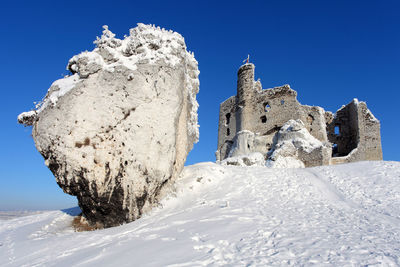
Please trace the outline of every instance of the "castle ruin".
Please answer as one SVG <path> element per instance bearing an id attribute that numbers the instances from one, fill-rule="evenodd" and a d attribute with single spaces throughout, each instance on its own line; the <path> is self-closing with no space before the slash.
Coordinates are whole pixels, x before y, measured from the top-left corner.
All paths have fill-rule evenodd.
<path id="1" fill-rule="evenodd" d="M 341 108 L 334 114 L 317 106 L 301 105 L 297 99 L 297 92 L 286 85 L 269 89 L 262 89 L 261 81 L 254 81 L 254 64 L 247 63 L 238 68 L 237 95 L 229 98 L 220 105 L 218 137 L 218 148 L 216 152 L 217 161 L 221 161 L 229 157 L 255 152 L 261 152 L 267 160 L 277 134 L 283 125 L 290 120 L 301 120 L 310 134 L 325 145 L 312 155 L 304 152 L 301 158 L 306 167 L 344 163 L 365 160 L 382 160 L 382 153 L 380 131 L 380 123 L 372 114 L 367 107 L 365 102 L 360 102 L 356 99 Z M 234 149 L 234 143 L 241 146 L 240 150 Z"/>

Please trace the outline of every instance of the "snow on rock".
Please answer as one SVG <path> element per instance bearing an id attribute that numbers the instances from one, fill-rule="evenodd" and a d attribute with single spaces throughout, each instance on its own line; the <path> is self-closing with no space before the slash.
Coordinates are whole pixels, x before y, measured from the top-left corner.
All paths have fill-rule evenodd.
<path id="1" fill-rule="evenodd" d="M 291 156 L 277 156 L 279 157 L 274 157 L 274 160 L 270 159 L 266 161 L 266 166 L 270 168 L 304 168 L 305 166 L 303 162 L 295 157 Z"/>
<path id="2" fill-rule="evenodd" d="M 47 93 L 47 94 L 43 101 L 36 105 L 36 110 L 21 113 L 18 117 L 18 121 L 19 123 L 31 126 L 37 119 L 39 113 L 50 105 L 54 107 L 57 103 L 58 99 L 67 93 L 72 89 L 76 87 L 76 85 L 80 82 L 78 73 L 70 76 L 66 76 L 65 78 L 57 80 L 53 82 Z"/>
<path id="3" fill-rule="evenodd" d="M 224 165 L 249 166 L 265 166 L 265 158 L 263 154 L 259 152 L 253 152 L 255 146 L 257 135 L 252 132 L 247 130 L 242 130 L 244 131 L 240 131 L 235 135 L 232 146 L 229 152 L 228 158 L 217 162 L 218 163 Z"/>
<path id="4" fill-rule="evenodd" d="M 268 157 L 267 164 L 268 167 L 277 168 L 297 168 L 322 165 L 325 165 L 329 164 L 329 158 L 331 151 L 329 144 L 324 144 L 309 133 L 301 120 L 290 120 L 284 124 L 274 138 L 275 139 Z"/>
<path id="5" fill-rule="evenodd" d="M 102 36 L 95 41 L 96 47 L 93 51 L 85 51 L 71 58 L 66 66 L 72 75 L 54 82 L 42 102 L 32 111 L 19 115 L 18 121 L 26 125 L 33 125 L 32 134 L 37 148 L 44 158 L 45 163 L 54 174 L 59 185 L 66 193 L 77 196 L 82 212 L 91 224 L 108 227 L 135 220 L 157 203 L 165 190 L 176 178 L 182 170 L 187 155 L 199 138 L 196 95 L 199 91 L 198 68 L 193 53 L 188 52 L 183 38 L 180 34 L 150 25 L 139 24 L 121 41 L 105 25 Z"/>
<path id="6" fill-rule="evenodd" d="M 73 211 L 52 211 L 30 216 L 0 221 L 0 266 L 142 266 L 400 266 L 400 162 L 367 161 L 347 164 L 300 169 L 273 169 L 258 167 L 223 166 L 211 163 L 202 163 L 185 167 L 175 186 L 175 193 L 162 201 L 162 207 L 153 210 L 138 220 L 121 226 L 90 232 L 74 232 L 71 226 Z"/>
<path id="7" fill-rule="evenodd" d="M 254 151 L 251 150 L 254 146 L 254 140 L 256 135 L 252 132 L 247 130 L 242 130 L 237 133 L 234 138 L 232 147 L 231 148 L 229 152 L 228 157 L 234 157 L 236 156 L 249 154 Z"/>
<path id="8" fill-rule="evenodd" d="M 355 99 L 354 97 L 353 102 L 358 108 L 361 105 L 365 106 L 365 111 L 366 119 L 371 122 L 378 123 L 379 123 L 379 121 L 372 113 L 367 107 L 366 102 L 362 101 L 359 101 L 356 97 Z"/>
<path id="9" fill-rule="evenodd" d="M 231 157 L 225 159 L 220 162 L 219 163 L 219 164 L 224 165 L 246 166 L 265 166 L 265 159 L 263 154 L 258 152 L 254 152 L 249 154 Z"/>
<path id="10" fill-rule="evenodd" d="M 33 111 L 24 112 L 20 114 L 19 114 L 17 119 L 19 123 L 24 124 L 28 126 L 32 126 L 36 119 L 37 111 L 35 110 L 31 110 Z"/>

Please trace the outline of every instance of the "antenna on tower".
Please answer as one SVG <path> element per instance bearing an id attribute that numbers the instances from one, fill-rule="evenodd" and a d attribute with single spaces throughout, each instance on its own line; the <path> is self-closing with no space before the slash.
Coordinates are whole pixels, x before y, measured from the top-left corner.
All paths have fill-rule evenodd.
<path id="1" fill-rule="evenodd" d="M 244 61 L 243 59 L 243 63 L 244 63 L 248 64 L 249 62 L 249 53 L 248 56 Z"/>

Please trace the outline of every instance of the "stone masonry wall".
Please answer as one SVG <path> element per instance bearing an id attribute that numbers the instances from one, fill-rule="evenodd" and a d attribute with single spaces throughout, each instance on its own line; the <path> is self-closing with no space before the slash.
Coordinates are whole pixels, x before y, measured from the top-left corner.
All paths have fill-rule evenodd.
<path id="1" fill-rule="evenodd" d="M 382 153 L 380 133 L 380 123 L 372 114 L 368 109 L 365 102 L 359 102 L 356 98 L 354 100 L 337 111 L 335 118 L 333 118 L 331 122 L 327 124 L 328 137 L 330 142 L 334 145 L 334 154 L 331 160 L 331 164 L 335 164 L 366 160 L 382 160 Z"/>

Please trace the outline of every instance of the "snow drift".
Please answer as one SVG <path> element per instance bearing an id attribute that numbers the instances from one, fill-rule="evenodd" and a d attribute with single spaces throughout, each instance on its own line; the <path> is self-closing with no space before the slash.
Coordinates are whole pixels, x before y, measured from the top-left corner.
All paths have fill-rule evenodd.
<path id="1" fill-rule="evenodd" d="M 273 169 L 262 167 L 251 167 L 223 166 L 212 163 L 202 163 L 184 168 L 181 178 L 176 184 L 176 191 L 162 202 L 162 206 L 134 222 L 117 227 L 89 232 L 74 232 L 70 225 L 73 218 L 70 214 L 76 214 L 80 211 L 56 211 L 4 221 L 0 221 L 0 266 L 97 266 L 101 265 L 124 266 L 332 266 L 400 266 L 400 163 L 374 161 L 299 169 Z"/>
<path id="2" fill-rule="evenodd" d="M 323 143 L 311 135 L 301 120 L 290 120 L 284 124 L 274 137 L 274 141 L 272 145 L 271 150 L 268 154 L 268 159 L 266 163 L 267 167 L 280 168 L 297 168 L 324 165 L 329 165 L 329 159 L 332 152 L 329 142 Z"/>

